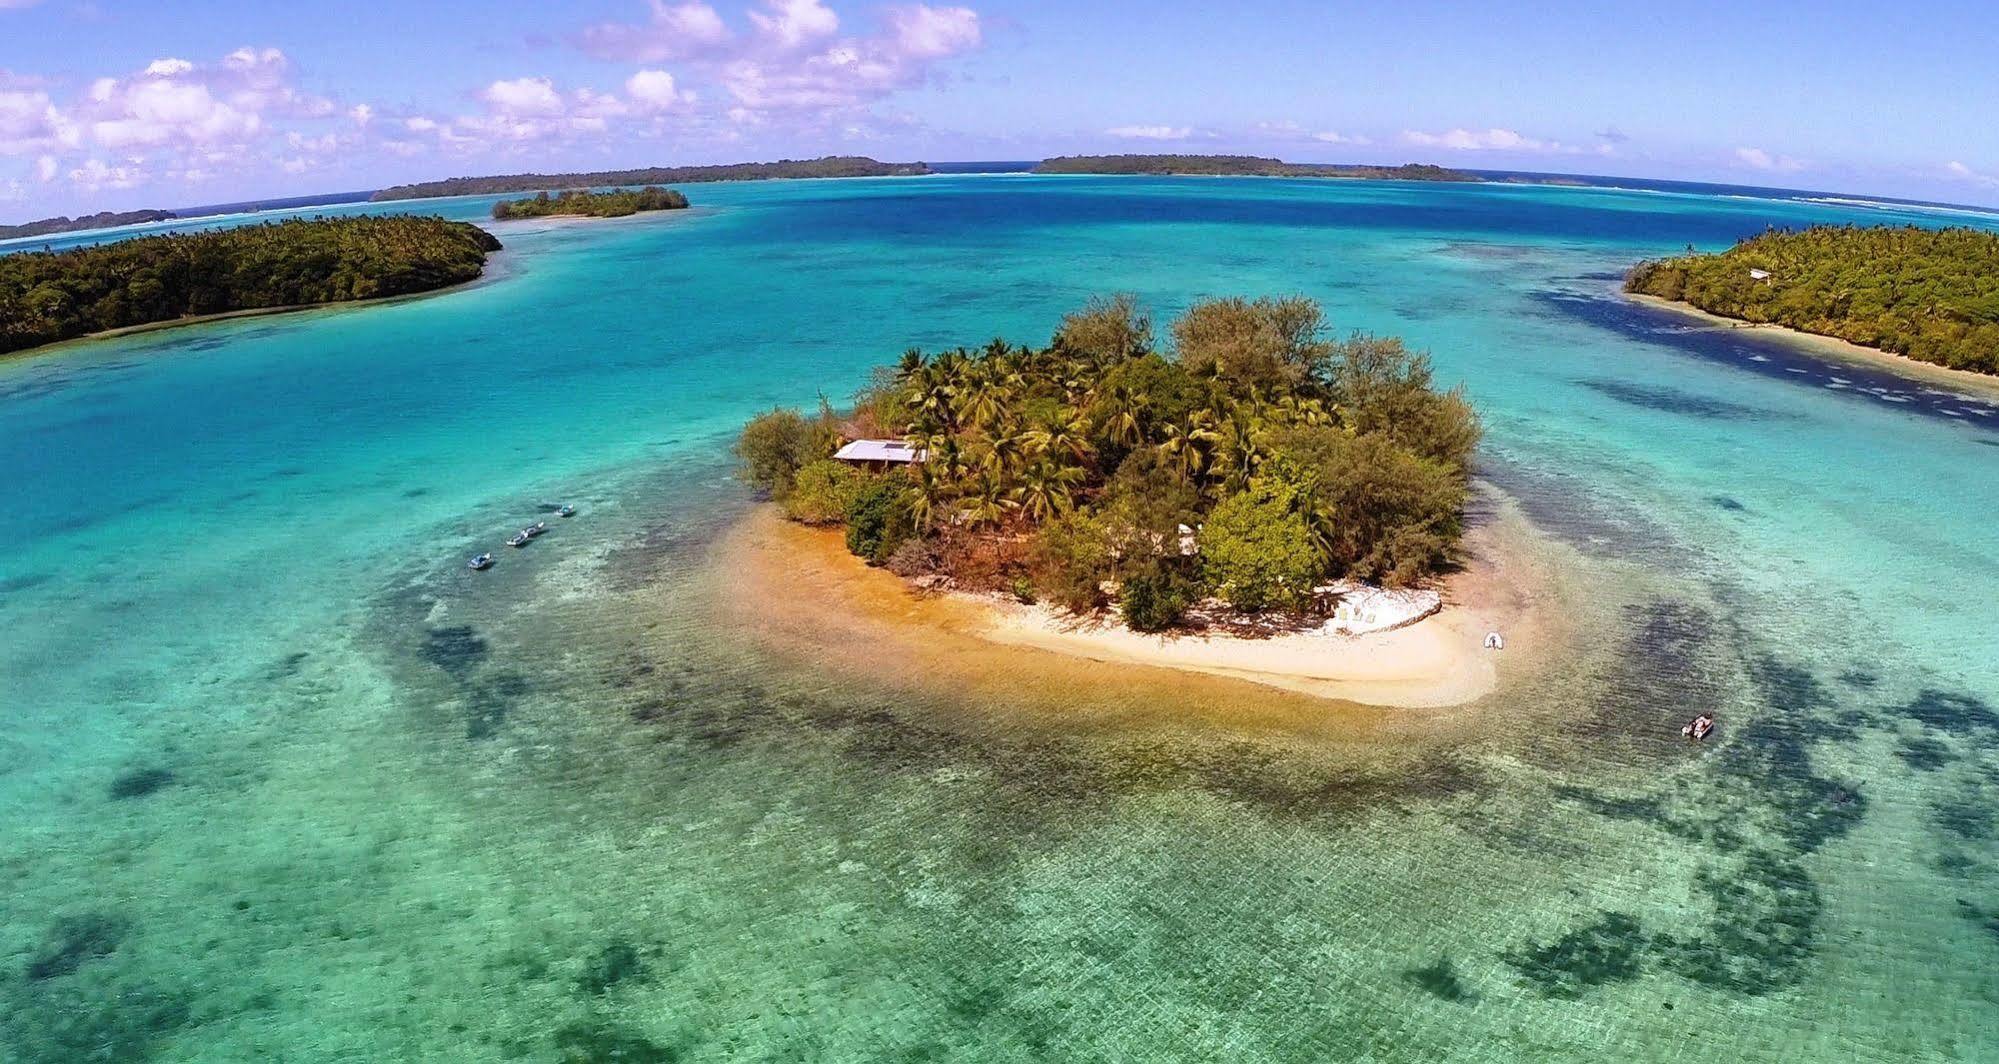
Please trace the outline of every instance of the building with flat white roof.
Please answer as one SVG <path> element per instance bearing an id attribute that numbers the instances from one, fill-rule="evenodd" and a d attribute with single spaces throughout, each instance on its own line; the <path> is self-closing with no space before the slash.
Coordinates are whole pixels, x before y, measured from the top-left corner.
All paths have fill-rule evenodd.
<path id="1" fill-rule="evenodd" d="M 902 440 L 857 439 L 846 443 L 833 456 L 838 460 L 878 468 L 885 468 L 889 466 L 924 462 L 926 455 L 925 450 Z"/>

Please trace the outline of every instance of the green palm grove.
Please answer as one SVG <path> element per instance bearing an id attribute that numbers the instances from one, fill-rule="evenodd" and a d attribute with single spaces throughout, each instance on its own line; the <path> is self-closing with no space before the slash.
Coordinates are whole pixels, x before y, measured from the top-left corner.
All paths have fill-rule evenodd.
<path id="1" fill-rule="evenodd" d="M 0 354 L 102 331 L 227 312 L 340 302 L 423 292 L 477 279 L 488 254 L 501 249 L 498 241 L 476 225 L 423 216 L 360 216 L 292 220 L 183 234 L 152 236 L 60 251 L 0 255 Z"/>
<path id="2" fill-rule="evenodd" d="M 776 410 L 753 419 L 737 444 L 747 481 L 770 492 L 793 520 L 844 525 L 854 553 L 905 575 L 946 574 L 961 586 L 1003 589 L 1085 612 L 1116 601 L 1131 626 L 1153 630 L 1174 624 L 1187 606 L 1212 594 L 1244 610 L 1301 608 L 1324 581 L 1342 576 L 1407 586 L 1447 566 L 1459 539 L 1479 421 L 1460 393 L 1436 389 L 1427 358 L 1394 339 L 1361 335 L 1328 341 L 1321 308 L 1307 298 L 1223 299 L 1197 303 L 1170 326 L 1171 344 L 1157 345 L 1149 317 L 1130 296 L 1097 300 L 1064 318 L 1049 345 L 1036 349 L 1001 341 L 929 355 L 914 349 L 878 372 L 849 415 Z M 869 474 L 830 459 L 842 437 L 901 437 L 926 451 L 926 461 L 889 473 Z"/>
<path id="3" fill-rule="evenodd" d="M 1946 367 L 1999 374 L 1999 232 L 1969 228 L 1820 226 L 1798 231 L 1772 230 L 1745 240 L 1720 254 L 1696 254 L 1642 263 L 1627 277 L 1626 290 L 1682 302 L 1720 316 L 1830 336 Z"/>

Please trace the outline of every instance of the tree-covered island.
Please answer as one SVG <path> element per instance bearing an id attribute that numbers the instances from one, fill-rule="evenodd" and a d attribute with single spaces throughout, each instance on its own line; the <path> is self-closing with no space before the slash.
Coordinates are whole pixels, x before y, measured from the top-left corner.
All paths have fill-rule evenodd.
<path id="1" fill-rule="evenodd" d="M 1130 297 L 1097 300 L 1064 318 L 1050 343 L 1035 349 L 996 339 L 978 350 L 907 351 L 896 365 L 879 369 L 851 412 L 775 410 L 752 419 L 736 444 L 745 477 L 800 523 L 843 526 L 850 551 L 907 578 L 943 577 L 959 588 L 1002 591 L 1087 614 L 1114 603 L 1126 624 L 1146 632 L 1173 627 L 1190 606 L 1211 596 L 1242 612 L 1305 609 L 1320 586 L 1339 577 L 1400 587 L 1420 583 L 1450 563 L 1460 536 L 1479 419 L 1460 393 L 1435 388 L 1428 359 L 1395 339 L 1364 336 L 1328 341 L 1320 307 L 1306 298 L 1222 299 L 1197 303 L 1170 326 L 1170 344 L 1156 344 L 1150 319 Z M 911 461 L 851 464 L 832 457 L 847 439 L 900 440 Z"/>
<path id="2" fill-rule="evenodd" d="M 1041 161 L 1032 172 L 1045 174 L 1244 176 L 1302 177 L 1449 182 L 1475 182 L 1483 179 L 1475 175 L 1429 164 L 1386 166 L 1288 163 L 1276 158 L 1234 155 L 1126 154 L 1114 155 L 1057 157 Z"/>
<path id="3" fill-rule="evenodd" d="M 1769 230 L 1716 254 L 1693 254 L 1641 263 L 1626 277 L 1625 290 L 1689 305 L 1711 314 L 1756 324 L 1770 324 L 1835 338 L 1954 369 L 1999 375 L 1999 233 L 1975 228 L 1820 226 L 1799 231 Z"/>
<path id="4" fill-rule="evenodd" d="M 541 174 L 532 173 L 455 178 L 397 186 L 379 190 L 370 197 L 374 202 L 442 196 L 501 194 L 517 192 L 602 187 L 687 184 L 701 182 L 809 178 L 911 176 L 931 173 L 924 163 L 885 163 L 868 157 L 830 156 L 816 159 L 670 167 L 657 167 L 612 171 Z"/>
<path id="5" fill-rule="evenodd" d="M 649 186 L 636 190 L 612 190 L 608 191 L 566 190 L 554 196 L 545 191 L 528 198 L 500 201 L 494 204 L 491 215 L 497 220 L 509 220 L 525 218 L 571 216 L 608 218 L 629 216 L 640 212 L 683 209 L 689 206 L 687 198 L 680 192 L 655 186 Z"/>
<path id="6" fill-rule="evenodd" d="M 179 217 L 172 211 L 146 209 L 123 212 L 106 211 L 78 217 L 56 216 L 16 225 L 0 225 L 0 240 L 4 240 L 147 223 L 172 219 Z"/>
<path id="7" fill-rule="evenodd" d="M 479 278 L 488 254 L 501 249 L 499 241 L 475 225 L 423 216 L 359 216 L 292 220 L 191 233 L 150 236 L 55 252 L 24 252 L 0 256 L 0 354 L 99 332 L 242 311 L 298 307 L 421 293 Z"/>

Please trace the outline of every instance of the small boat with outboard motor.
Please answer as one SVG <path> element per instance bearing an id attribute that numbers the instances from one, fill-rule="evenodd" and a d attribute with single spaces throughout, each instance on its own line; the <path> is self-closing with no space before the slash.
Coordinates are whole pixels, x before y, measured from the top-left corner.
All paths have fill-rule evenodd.
<path id="1" fill-rule="evenodd" d="M 479 554 L 471 558 L 467 564 L 468 568 L 475 571 L 482 571 L 491 567 L 494 563 L 494 558 L 491 552 Z"/>

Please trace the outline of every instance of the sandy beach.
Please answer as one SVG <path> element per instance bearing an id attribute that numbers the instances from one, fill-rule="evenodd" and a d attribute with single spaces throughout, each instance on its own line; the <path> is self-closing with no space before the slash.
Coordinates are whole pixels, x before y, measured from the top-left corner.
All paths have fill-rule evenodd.
<path id="1" fill-rule="evenodd" d="M 714 564 L 730 575 L 719 605 L 760 640 L 833 665 L 888 679 L 901 672 L 966 684 L 1162 683 L 1182 687 L 1197 677 L 1373 706 L 1435 709 L 1472 703 L 1533 672 L 1567 638 L 1561 566 L 1525 519 L 1501 504 L 1467 535 L 1465 567 L 1442 582 L 1443 610 L 1408 626 L 1358 637 L 1316 630 L 1250 635 L 1191 632 L 1151 635 L 1133 632 L 1106 618 L 1080 618 L 1043 605 L 1025 605 L 999 596 L 925 591 L 847 554 L 839 533 L 785 522 L 771 507 L 759 507 L 725 539 Z M 1503 633 L 1505 650 L 1485 651 L 1481 642 L 1489 630 Z"/>
<path id="2" fill-rule="evenodd" d="M 1782 325 L 1747 322 L 1710 313 L 1688 304 L 1645 294 L 1620 291 L 1625 298 L 1652 308 L 1668 311 L 1719 328 L 1751 330 L 1784 339 L 1799 349 L 1828 359 L 1885 369 L 1912 380 L 1943 386 L 1987 398 L 1999 398 L 1999 377 L 1965 370 L 1952 369 L 1833 337 L 1799 331 Z"/>

